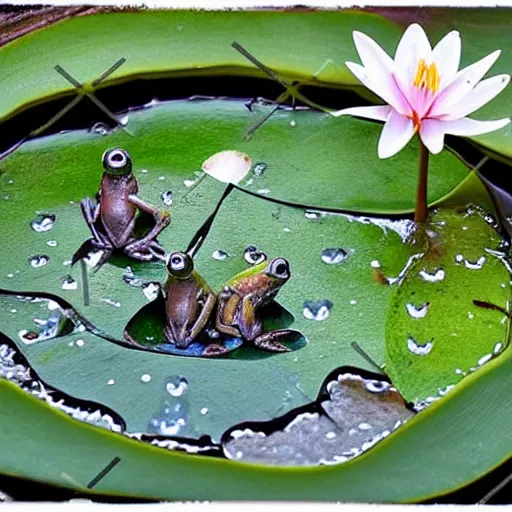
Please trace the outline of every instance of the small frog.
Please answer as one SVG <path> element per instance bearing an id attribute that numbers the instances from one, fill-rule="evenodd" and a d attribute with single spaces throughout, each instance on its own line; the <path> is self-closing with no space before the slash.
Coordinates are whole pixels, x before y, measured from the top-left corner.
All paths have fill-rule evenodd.
<path id="1" fill-rule="evenodd" d="M 265 261 L 238 274 L 230 280 L 219 295 L 216 319 L 216 329 L 222 333 L 236 337 L 240 337 L 261 349 L 274 352 L 287 352 L 291 350 L 278 340 L 288 338 L 294 331 L 284 329 L 263 333 L 263 325 L 260 317 L 261 309 L 274 299 L 283 285 L 290 279 L 290 270 L 288 261 L 283 258 L 275 258 L 269 262 Z"/>
<path id="2" fill-rule="evenodd" d="M 170 224 L 170 213 L 150 205 L 137 197 L 138 183 L 132 172 L 132 161 L 130 155 L 123 149 L 117 148 L 104 152 L 102 159 L 104 171 L 96 203 L 90 198 L 83 199 L 80 204 L 84 216 L 93 236 L 91 244 L 94 248 L 111 252 L 115 250 L 121 250 L 134 259 L 146 261 L 152 260 L 155 252 L 163 254 L 164 250 L 155 238 Z M 154 226 L 141 238 L 137 238 L 135 232 L 137 213 L 145 213 L 154 217 Z"/>
<path id="3" fill-rule="evenodd" d="M 195 271 L 192 257 L 182 252 L 173 252 L 168 256 L 166 264 L 169 273 L 164 286 L 166 320 L 164 332 L 169 342 L 181 348 L 186 348 L 195 340 L 204 328 L 212 313 L 216 300 L 216 296 L 204 279 Z"/>

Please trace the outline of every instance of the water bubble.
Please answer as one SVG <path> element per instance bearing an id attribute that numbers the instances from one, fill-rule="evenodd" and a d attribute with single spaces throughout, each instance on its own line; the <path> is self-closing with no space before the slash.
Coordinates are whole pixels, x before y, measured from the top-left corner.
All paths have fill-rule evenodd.
<path id="1" fill-rule="evenodd" d="M 477 269 L 475 270 L 481 269 L 484 265 L 486 261 L 486 257 L 485 256 L 481 256 L 476 262 L 471 262 L 467 260 L 464 260 L 464 264 L 467 269 Z"/>
<path id="2" fill-rule="evenodd" d="M 150 382 L 152 378 L 150 374 L 143 374 L 141 377 L 141 382 L 145 383 L 149 383 Z"/>
<path id="3" fill-rule="evenodd" d="M 75 290 L 78 288 L 78 284 L 76 280 L 75 280 L 69 275 L 68 275 L 63 278 L 61 288 L 64 290 Z"/>
<path id="4" fill-rule="evenodd" d="M 326 217 L 326 213 L 320 211 L 306 210 L 305 211 L 305 217 L 308 219 L 313 220 L 317 220 L 322 219 Z"/>
<path id="5" fill-rule="evenodd" d="M 330 311 L 333 305 L 331 301 L 327 300 L 323 300 L 317 301 L 305 300 L 303 306 L 303 315 L 306 319 L 320 321 L 326 320 L 329 317 Z"/>
<path id="6" fill-rule="evenodd" d="M 44 266 L 48 264 L 49 260 L 49 257 L 45 255 L 35 255 L 30 258 L 29 259 L 29 263 L 32 268 L 39 268 Z"/>
<path id="7" fill-rule="evenodd" d="M 361 430 L 365 431 L 370 430 L 373 428 L 372 425 L 363 422 L 358 425 L 358 429 Z"/>
<path id="8" fill-rule="evenodd" d="M 495 346 L 493 352 L 496 355 L 500 353 L 503 347 L 503 344 L 500 342 L 498 342 Z"/>
<path id="9" fill-rule="evenodd" d="M 424 318 L 426 315 L 430 306 L 429 302 L 426 303 L 419 307 L 409 303 L 405 305 L 408 313 L 411 317 L 416 319 L 419 318 Z"/>
<path id="10" fill-rule="evenodd" d="M 169 191 L 164 191 L 161 195 L 161 199 L 165 206 L 171 206 L 173 202 L 173 195 L 172 191 L 168 190 Z"/>
<path id="11" fill-rule="evenodd" d="M 186 378 L 181 376 L 172 376 L 167 380 L 166 387 L 167 392 L 174 397 L 179 397 L 183 395 L 187 391 L 188 387 L 188 382 Z"/>
<path id="12" fill-rule="evenodd" d="M 106 124 L 101 122 L 97 122 L 91 127 L 90 132 L 93 133 L 101 135 L 107 135 L 109 133 L 110 129 Z"/>
<path id="13" fill-rule="evenodd" d="M 115 380 L 114 379 L 111 379 L 106 383 L 110 386 L 115 384 Z"/>
<path id="14" fill-rule="evenodd" d="M 146 298 L 151 301 L 156 299 L 160 290 L 160 285 L 157 283 L 152 282 L 147 284 L 143 285 L 142 290 Z"/>
<path id="15" fill-rule="evenodd" d="M 39 214 L 35 219 L 31 221 L 30 225 L 32 229 L 36 232 L 46 232 L 50 230 L 54 227 L 56 216 L 52 214 Z"/>
<path id="16" fill-rule="evenodd" d="M 493 354 L 486 354 L 478 360 L 477 366 L 482 366 L 493 358 Z"/>
<path id="17" fill-rule="evenodd" d="M 217 250 L 215 250 L 212 254 L 212 258 L 219 261 L 222 261 L 227 259 L 229 255 L 228 254 L 226 251 L 219 249 Z"/>
<path id="18" fill-rule="evenodd" d="M 324 263 L 329 264 L 339 264 L 345 261 L 348 257 L 348 253 L 343 249 L 338 247 L 339 248 L 327 248 L 322 251 L 321 255 L 321 259 Z"/>
<path id="19" fill-rule="evenodd" d="M 430 353 L 433 347 L 433 342 L 431 341 L 424 344 L 420 344 L 416 342 L 413 338 L 409 336 L 407 340 L 407 345 L 410 352 L 417 355 L 426 355 Z"/>
<path id="20" fill-rule="evenodd" d="M 425 281 L 430 282 L 438 282 L 443 280 L 445 276 L 445 271 L 441 269 L 437 269 L 433 274 L 427 272 L 423 270 L 419 272 L 419 274 Z"/>
<path id="21" fill-rule="evenodd" d="M 330 431 L 326 433 L 326 438 L 328 439 L 332 439 L 336 438 L 336 433 L 334 431 Z"/>
<path id="22" fill-rule="evenodd" d="M 47 240 L 47 245 L 51 247 L 56 247 L 58 244 L 59 243 L 55 240 L 49 240 L 48 242 Z"/>
<path id="23" fill-rule="evenodd" d="M 267 255 L 263 252 L 258 250 L 256 247 L 251 245 L 252 246 L 247 246 L 244 250 L 244 258 L 246 262 L 252 265 L 256 265 L 263 262 L 267 259 Z"/>
<path id="24" fill-rule="evenodd" d="M 81 347 L 83 347 L 85 343 L 83 339 L 79 339 L 77 340 L 76 341 L 76 346 Z"/>
<path id="25" fill-rule="evenodd" d="M 202 415 L 206 415 L 208 413 L 208 409 L 207 407 L 203 407 L 202 409 L 201 407 L 200 414 Z"/>
<path id="26" fill-rule="evenodd" d="M 259 176 L 261 176 L 267 169 L 267 164 L 262 162 L 259 162 L 255 163 L 252 170 L 253 170 L 254 175 Z"/>

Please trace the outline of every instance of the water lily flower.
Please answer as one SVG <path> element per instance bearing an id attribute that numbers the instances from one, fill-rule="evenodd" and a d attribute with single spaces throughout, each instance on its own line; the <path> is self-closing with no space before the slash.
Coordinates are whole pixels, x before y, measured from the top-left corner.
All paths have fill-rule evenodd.
<path id="1" fill-rule="evenodd" d="M 430 153 L 438 154 L 443 148 L 445 134 L 464 136 L 474 136 L 498 130 L 510 122 L 509 118 L 490 121 L 479 121 L 466 117 L 490 101 L 506 87 L 510 80 L 510 75 L 504 74 L 480 81 L 500 55 L 500 49 L 458 72 L 461 52 L 461 40 L 458 31 L 449 32 L 433 49 L 422 27 L 416 23 L 407 28 L 398 45 L 394 60 L 374 41 L 363 33 L 354 31 L 353 36 L 355 45 L 363 65 L 346 62 L 350 70 L 365 86 L 385 101 L 387 105 L 348 108 L 332 114 L 338 116 L 347 114 L 385 122 L 378 145 L 378 156 L 383 159 L 393 156 L 407 144 L 416 132 Z"/>

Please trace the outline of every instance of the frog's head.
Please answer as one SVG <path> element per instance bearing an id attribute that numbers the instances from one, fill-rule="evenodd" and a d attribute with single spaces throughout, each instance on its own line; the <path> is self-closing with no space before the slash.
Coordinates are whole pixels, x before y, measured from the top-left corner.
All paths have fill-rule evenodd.
<path id="1" fill-rule="evenodd" d="M 120 148 L 116 148 L 105 151 L 103 155 L 102 161 L 105 172 L 110 175 L 117 176 L 124 176 L 129 175 L 132 171 L 132 161 L 128 152 Z"/>
<path id="2" fill-rule="evenodd" d="M 167 259 L 166 264 L 167 269 L 170 275 L 175 278 L 180 279 L 184 279 L 188 278 L 194 269 L 194 265 L 192 257 L 187 254 L 182 252 L 177 251 L 170 254 Z"/>

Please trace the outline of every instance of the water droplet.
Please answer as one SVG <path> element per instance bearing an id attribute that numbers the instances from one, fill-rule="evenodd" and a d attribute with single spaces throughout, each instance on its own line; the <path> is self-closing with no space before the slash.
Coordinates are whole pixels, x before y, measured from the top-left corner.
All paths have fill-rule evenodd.
<path id="1" fill-rule="evenodd" d="M 305 217 L 310 220 L 317 220 L 322 219 L 326 217 L 326 213 L 320 211 L 306 210 L 305 211 Z"/>
<path id="2" fill-rule="evenodd" d="M 8 311 L 10 311 L 10 313 L 15 313 L 18 311 L 14 308 L 12 308 Z"/>
<path id="3" fill-rule="evenodd" d="M 305 300 L 303 307 L 303 316 L 307 319 L 319 321 L 325 320 L 329 317 L 330 311 L 333 305 L 331 301 L 327 300 L 323 300 L 317 301 Z"/>
<path id="4" fill-rule="evenodd" d="M 336 438 L 336 433 L 334 431 L 330 431 L 326 433 L 326 438 L 328 439 L 332 439 Z"/>
<path id="5" fill-rule="evenodd" d="M 152 378 L 150 374 L 143 374 L 141 377 L 141 382 L 145 383 L 149 383 L 150 382 Z"/>
<path id="6" fill-rule="evenodd" d="M 327 248 L 322 251 L 321 256 L 322 261 L 327 264 L 339 264 L 345 261 L 348 257 L 348 253 L 344 249 L 340 248 Z"/>
<path id="7" fill-rule="evenodd" d="M 78 283 L 70 276 L 68 275 L 63 278 L 61 288 L 64 290 L 76 290 L 78 287 Z"/>
<path id="8" fill-rule="evenodd" d="M 473 314 L 470 312 L 468 312 L 468 317 L 469 319 L 473 319 L 474 318 L 474 314 Z"/>
<path id="9" fill-rule="evenodd" d="M 120 308 L 121 305 L 120 302 L 112 300 L 113 299 L 107 298 L 102 298 L 101 301 L 112 306 L 116 308 Z"/>
<path id="10" fill-rule="evenodd" d="M 464 376 L 467 374 L 462 370 L 458 368 L 454 370 L 457 375 L 461 375 Z"/>
<path id="11" fill-rule="evenodd" d="M 173 376 L 168 379 L 166 385 L 166 389 L 168 393 L 174 397 L 179 397 L 183 395 L 187 391 L 188 387 L 188 383 L 187 379 L 181 376 Z"/>
<path id="12" fill-rule="evenodd" d="M 169 191 L 164 191 L 161 195 L 161 199 L 165 206 L 171 206 L 173 202 L 173 195 L 172 191 L 168 190 Z M 159 177 L 162 178 L 164 177 Z"/>
<path id="13" fill-rule="evenodd" d="M 29 260 L 30 266 L 34 268 L 39 268 L 44 266 L 48 264 L 49 260 L 49 257 L 45 255 L 33 255 Z"/>
<path id="14" fill-rule="evenodd" d="M 110 386 L 115 384 L 115 380 L 114 379 L 111 379 L 106 383 Z"/>
<path id="15" fill-rule="evenodd" d="M 186 187 L 188 187 L 188 188 L 193 186 L 196 182 L 196 180 L 184 180 L 184 182 L 183 182 Z"/>
<path id="16" fill-rule="evenodd" d="M 433 347 L 433 342 L 431 341 L 424 344 L 420 344 L 415 341 L 412 337 L 408 337 L 407 341 L 407 345 L 410 352 L 417 355 L 426 355 L 430 353 Z"/>
<path id="17" fill-rule="evenodd" d="M 141 174 L 148 174 L 149 171 L 146 169 L 140 169 L 138 172 Z"/>
<path id="18" fill-rule="evenodd" d="M 500 342 L 498 342 L 495 346 L 493 352 L 496 355 L 500 353 L 503 347 L 503 344 Z"/>
<path id="19" fill-rule="evenodd" d="M 412 304 L 406 304 L 406 308 L 409 315 L 413 318 L 424 318 L 426 315 L 430 306 L 429 302 L 426 303 L 422 305 L 423 306 L 418 307 Z"/>
<path id="20" fill-rule="evenodd" d="M 358 429 L 361 430 L 365 431 L 370 430 L 373 428 L 372 425 L 363 422 L 358 425 Z"/>
<path id="21" fill-rule="evenodd" d="M 157 283 L 152 282 L 147 284 L 143 285 L 142 290 L 146 298 L 151 301 L 156 299 L 160 290 L 160 285 Z"/>
<path id="22" fill-rule="evenodd" d="M 200 414 L 202 415 L 206 415 L 208 413 L 208 409 L 207 407 L 203 407 L 202 409 L 201 407 Z"/>
<path id="23" fill-rule="evenodd" d="M 79 339 L 75 341 L 76 345 L 76 346 L 81 347 L 83 347 L 85 343 L 83 339 Z"/>
<path id="24" fill-rule="evenodd" d="M 290 125 L 291 127 L 295 127 L 296 125 L 296 123 L 293 119 L 291 122 L 290 120 Z"/>
<path id="25" fill-rule="evenodd" d="M 93 133 L 101 135 L 107 135 L 109 133 L 110 129 L 106 124 L 101 122 L 97 122 L 91 127 L 90 132 Z"/>
<path id="26" fill-rule="evenodd" d="M 127 266 L 124 271 L 122 277 L 123 281 L 127 284 L 134 287 L 142 287 L 144 283 L 144 280 L 136 277 L 135 276 L 131 267 Z"/>
<path id="27" fill-rule="evenodd" d="M 467 269 L 477 269 L 475 270 L 481 269 L 484 265 L 486 261 L 486 257 L 485 256 L 481 256 L 476 262 L 471 262 L 467 260 L 464 260 L 464 264 Z"/>
<path id="28" fill-rule="evenodd" d="M 226 251 L 219 249 L 220 250 L 215 250 L 212 254 L 212 258 L 219 261 L 222 261 L 227 259 L 229 255 L 228 254 Z"/>
<path id="29" fill-rule="evenodd" d="M 253 168 L 253 172 L 255 176 L 261 176 L 267 169 L 267 164 L 262 162 L 258 162 L 254 164 Z"/>
<path id="30" fill-rule="evenodd" d="M 49 247 L 56 247 L 58 244 L 59 243 L 55 240 L 50 240 L 46 242 Z"/>
<path id="31" fill-rule="evenodd" d="M 380 269 L 380 262 L 377 260 L 372 260 L 370 264 L 372 268 L 378 269 L 379 267 Z"/>
<path id="32" fill-rule="evenodd" d="M 176 27 L 178 31 L 182 31 L 184 27 L 183 25 L 177 25 L 177 27 Z"/>
<path id="33" fill-rule="evenodd" d="M 72 262 L 71 260 L 65 260 L 63 263 L 64 266 L 71 266 Z"/>
<path id="34" fill-rule="evenodd" d="M 368 380 L 366 384 L 366 388 L 369 392 L 374 393 L 381 393 L 386 391 L 390 389 L 391 385 L 391 384 L 385 381 L 372 380 Z"/>
<path id="35" fill-rule="evenodd" d="M 258 250 L 255 246 L 247 246 L 244 251 L 244 258 L 246 262 L 252 265 L 256 265 L 263 262 L 267 259 L 267 255 L 263 252 Z"/>
<path id="36" fill-rule="evenodd" d="M 427 272 L 423 270 L 419 272 L 419 274 L 425 281 L 430 282 L 438 282 L 443 280 L 445 276 L 445 271 L 441 269 L 436 270 L 433 274 Z"/>
<path id="37" fill-rule="evenodd" d="M 129 115 L 124 115 L 119 119 L 119 123 L 123 126 L 127 126 L 127 125 L 129 121 Z"/>
<path id="38" fill-rule="evenodd" d="M 262 189 L 257 190 L 257 194 L 259 194 L 263 195 L 268 194 L 270 193 L 270 189 L 266 188 Z"/>
<path id="39" fill-rule="evenodd" d="M 54 227 L 56 216 L 51 214 L 40 214 L 33 220 L 32 220 L 30 224 L 32 229 L 36 232 L 46 232 L 50 230 Z"/>
<path id="40" fill-rule="evenodd" d="M 493 358 L 493 354 L 486 354 L 478 360 L 477 366 L 482 366 Z"/>

